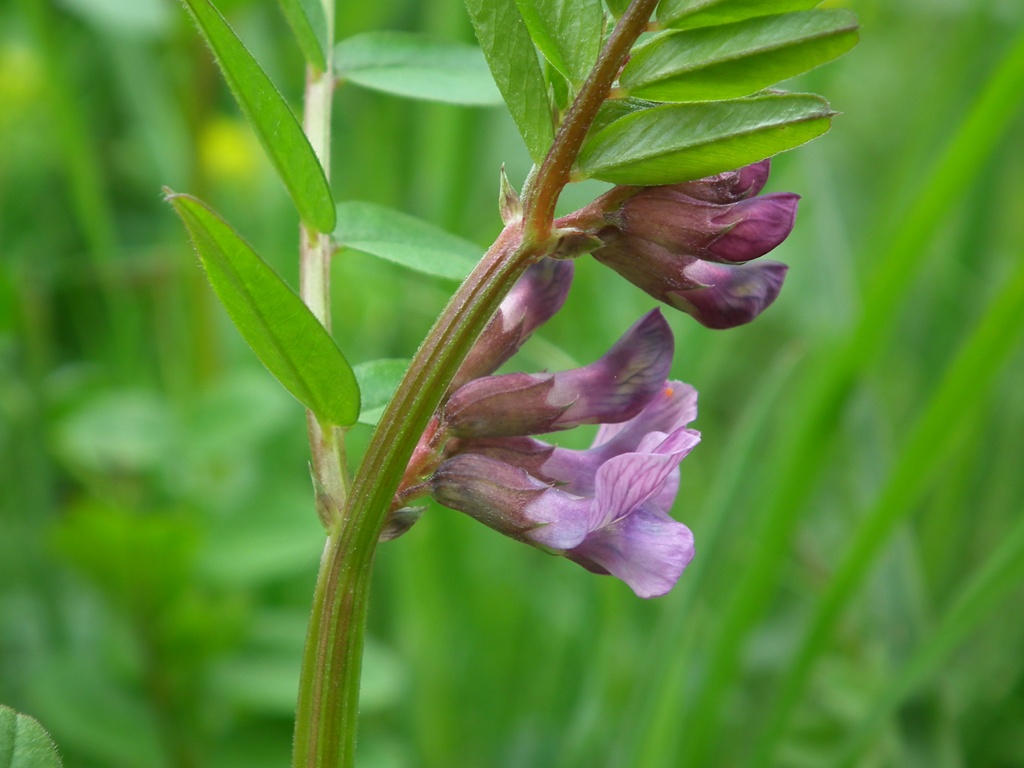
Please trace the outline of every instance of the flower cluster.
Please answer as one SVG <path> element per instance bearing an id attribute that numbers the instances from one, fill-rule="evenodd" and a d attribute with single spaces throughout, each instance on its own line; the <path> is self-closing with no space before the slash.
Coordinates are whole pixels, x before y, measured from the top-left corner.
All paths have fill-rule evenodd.
<path id="1" fill-rule="evenodd" d="M 587 223 L 603 244 L 592 256 L 659 300 L 690 314 L 707 328 L 724 329 L 750 322 L 771 304 L 779 294 L 788 267 L 772 260 L 754 261 L 777 247 L 793 229 L 799 196 L 791 193 L 759 194 L 767 181 L 771 161 L 765 160 L 748 167 L 691 182 L 667 186 L 614 189 L 580 213 L 593 220 Z"/>
<path id="2" fill-rule="evenodd" d="M 667 594 L 695 554 L 690 529 L 668 516 L 679 489 L 679 464 L 701 438 L 689 425 L 696 417 L 696 391 L 689 385 L 669 379 L 674 344 L 670 328 L 658 309 L 638 320 L 607 353 L 590 365 L 564 372 L 494 374 L 537 328 L 561 309 L 573 276 L 573 262 L 561 257 L 547 258 L 529 268 L 499 308 L 456 375 L 446 396 L 420 441 L 394 502 L 392 533 L 400 533 L 419 513 L 408 502 L 428 494 L 443 505 L 463 512 L 506 535 L 553 554 L 561 555 L 596 573 L 615 575 L 644 598 Z M 689 313 L 709 328 L 726 328 L 751 321 L 776 298 L 787 267 L 772 261 L 751 262 L 776 247 L 792 230 L 798 197 L 787 193 L 759 195 L 768 175 L 768 160 L 739 170 L 683 184 L 644 188 L 618 188 L 558 223 L 565 233 L 593 246 L 593 256 L 663 302 Z M 571 451 L 534 437 L 584 424 L 601 425 L 591 448 Z"/>

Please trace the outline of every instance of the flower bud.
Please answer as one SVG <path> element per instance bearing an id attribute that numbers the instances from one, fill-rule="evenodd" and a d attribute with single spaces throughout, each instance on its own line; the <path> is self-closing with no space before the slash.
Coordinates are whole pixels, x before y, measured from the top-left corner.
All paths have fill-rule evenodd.
<path id="1" fill-rule="evenodd" d="M 534 434 L 566 429 L 583 424 L 622 422 L 633 417 L 658 393 L 668 374 L 674 346 L 671 331 L 660 311 L 654 310 L 635 323 L 609 351 L 597 361 L 582 368 L 551 374 L 515 373 L 476 379 L 464 385 L 451 396 L 444 409 L 444 423 L 451 435 L 461 437 L 496 437 Z"/>
<path id="2" fill-rule="evenodd" d="M 714 261 L 743 262 L 762 256 L 778 246 L 790 233 L 794 226 L 798 195 L 787 193 L 774 193 L 724 205 L 697 200 L 684 193 L 676 186 L 648 188 L 626 201 L 619 210 L 609 213 L 607 218 L 627 239 L 650 241 L 671 251 Z"/>
<path id="3" fill-rule="evenodd" d="M 539 326 L 548 321 L 564 305 L 573 277 L 574 267 L 571 262 L 545 258 L 529 267 L 502 302 L 498 310 L 483 331 L 457 373 L 449 389 L 454 391 L 469 381 L 492 373 L 513 355 Z"/>
<path id="4" fill-rule="evenodd" d="M 687 269 L 687 275 L 704 283 L 705 287 L 669 293 L 668 303 L 689 314 L 707 327 L 715 329 L 730 328 L 750 322 L 768 307 L 777 297 L 781 289 L 788 267 L 780 262 L 767 261 L 738 265 L 724 265 L 698 261 Z"/>
<path id="5" fill-rule="evenodd" d="M 752 320 L 773 302 L 781 289 L 787 268 L 784 264 L 770 261 L 736 265 L 716 264 L 689 255 L 676 253 L 649 241 L 620 237 L 592 254 L 596 259 L 611 268 L 655 298 L 690 314 L 706 327 L 720 329 L 742 325 Z"/>

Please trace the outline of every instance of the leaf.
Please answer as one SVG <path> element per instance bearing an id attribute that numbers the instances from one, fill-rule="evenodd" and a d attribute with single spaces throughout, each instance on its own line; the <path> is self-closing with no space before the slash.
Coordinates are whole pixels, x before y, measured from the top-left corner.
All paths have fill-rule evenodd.
<path id="1" fill-rule="evenodd" d="M 307 62 L 319 72 L 326 70 L 326 51 L 328 46 L 326 18 L 321 0 L 279 0 L 279 4 Z"/>
<path id="2" fill-rule="evenodd" d="M 631 0 L 605 0 L 605 3 L 613 15 L 617 18 L 621 17 L 629 7 Z"/>
<path id="3" fill-rule="evenodd" d="M 853 47 L 858 39 L 856 17 L 847 10 L 813 11 L 750 19 L 734 23 L 679 32 L 659 37 L 636 51 L 621 75 L 619 84 L 633 96 L 666 101 L 691 101 L 734 98 L 748 95 L 835 59 Z"/>
<path id="4" fill-rule="evenodd" d="M 515 0 L 466 0 L 466 5 L 478 39 L 494 79 L 534 161 L 539 163 L 548 151 L 554 137 L 552 109 L 548 97 L 548 90 L 533 43 Z"/>
<path id="5" fill-rule="evenodd" d="M 824 98 L 807 94 L 767 94 L 744 99 L 690 104 L 670 104 L 630 114 L 612 123 L 587 141 L 580 154 L 579 167 L 585 175 L 618 184 L 656 185 L 677 183 L 740 167 L 805 143 L 827 131 L 832 113 Z"/>
<path id="6" fill-rule="evenodd" d="M 517 0 L 520 13 L 534 42 L 551 64 L 578 88 L 585 80 L 596 61 L 600 48 L 604 22 L 604 12 L 600 0 Z"/>
<path id="7" fill-rule="evenodd" d="M 304 223 L 321 232 L 329 232 L 334 228 L 335 214 L 333 200 L 325 173 L 302 128 L 282 96 L 218 11 L 206 0 L 184 0 L 216 58 L 231 91 L 281 177 Z"/>
<path id="8" fill-rule="evenodd" d="M 676 28 L 690 28 L 728 23 L 750 18 L 811 9 L 820 4 L 822 0 L 663 0 L 658 7 L 657 20 L 661 25 Z"/>
<path id="9" fill-rule="evenodd" d="M 334 48 L 334 66 L 339 77 L 362 87 L 409 98 L 448 103 L 483 106 L 500 105 L 502 101 L 479 47 L 468 44 L 436 40 L 416 33 L 388 31 L 360 34 L 340 42 Z"/>
<path id="10" fill-rule="evenodd" d="M 405 359 L 381 359 L 358 364 L 353 369 L 363 395 L 362 408 L 359 418 L 360 423 L 375 426 L 408 367 L 409 361 Z"/>
<path id="11" fill-rule="evenodd" d="M 275 377 L 324 424 L 347 426 L 355 422 L 359 412 L 359 391 L 351 369 L 328 332 L 301 300 L 280 277 L 228 224 L 197 198 L 168 192 L 167 198 L 181 218 L 189 232 L 212 286 L 245 340 Z"/>
<path id="12" fill-rule="evenodd" d="M 481 249 L 472 243 L 449 233 L 431 224 L 386 207 L 364 202 L 345 202 L 338 205 L 337 212 L 338 224 L 333 236 L 338 245 L 370 254 L 425 274 L 460 281 L 467 276 L 480 258 Z"/>
<path id="13" fill-rule="evenodd" d="M 53 741 L 43 727 L 32 717 L 19 713 L 0 703 L 0 768 L 60 768 L 61 761 Z"/>
<path id="14" fill-rule="evenodd" d="M 660 106 L 658 102 L 629 97 L 618 99 L 608 99 L 601 106 L 590 128 L 590 135 L 594 135 L 612 123 L 630 114 Z"/>

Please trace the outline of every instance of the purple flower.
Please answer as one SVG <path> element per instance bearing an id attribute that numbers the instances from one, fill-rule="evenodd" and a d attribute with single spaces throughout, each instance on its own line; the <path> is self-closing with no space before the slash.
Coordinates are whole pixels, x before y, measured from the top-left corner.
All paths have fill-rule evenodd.
<path id="1" fill-rule="evenodd" d="M 670 250 L 713 261 L 746 262 L 764 255 L 779 245 L 792 232 L 799 196 L 791 193 L 777 193 L 759 196 L 727 204 L 718 204 L 695 199 L 675 186 L 646 188 L 628 200 L 617 210 L 609 213 L 606 218 L 629 240 L 649 241 Z"/>
<path id="2" fill-rule="evenodd" d="M 654 297 L 688 313 L 709 328 L 728 328 L 750 322 L 778 297 L 787 269 L 778 262 L 749 263 L 774 249 L 792 232 L 799 196 L 789 193 L 759 194 L 767 179 L 770 163 L 766 160 L 743 168 L 680 184 L 641 188 L 617 187 L 582 210 L 561 220 L 560 224 L 581 226 L 596 235 L 603 245 L 592 252 L 594 257 Z"/>
<path id="3" fill-rule="evenodd" d="M 768 260 L 744 264 L 718 264 L 686 254 L 672 251 L 651 241 L 619 238 L 612 240 L 593 254 L 597 260 L 615 270 L 652 296 L 691 315 L 706 327 L 717 329 L 731 328 L 751 321 L 767 308 L 779 294 L 788 268 L 785 264 Z"/>
<path id="4" fill-rule="evenodd" d="M 672 331 L 658 309 L 654 310 L 636 322 L 607 353 L 591 365 L 564 372 L 538 374 L 516 373 L 478 378 L 459 388 L 444 406 L 442 424 L 449 434 L 460 437 L 509 436 L 528 435 L 567 429 L 578 425 L 624 421 L 636 415 L 660 389 L 668 374 L 673 351 Z"/>
<path id="5" fill-rule="evenodd" d="M 584 452 L 557 448 L 529 438 L 458 440 L 457 454 L 442 463 L 432 479 L 432 494 L 442 504 L 463 511 L 504 534 L 556 554 L 560 554 L 594 572 L 614 575 L 627 583 L 639 597 L 661 596 L 670 590 L 694 555 L 693 537 L 688 528 L 667 515 L 679 489 L 679 464 L 699 440 L 699 433 L 686 426 L 696 416 L 696 391 L 681 382 L 663 382 L 658 392 L 635 417 L 623 423 L 602 425 L 592 447 Z"/>

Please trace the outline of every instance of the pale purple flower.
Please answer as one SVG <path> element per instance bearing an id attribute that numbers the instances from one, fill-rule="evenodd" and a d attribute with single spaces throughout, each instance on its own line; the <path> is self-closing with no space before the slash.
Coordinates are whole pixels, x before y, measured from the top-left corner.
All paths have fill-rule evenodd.
<path id="1" fill-rule="evenodd" d="M 686 427 L 696 414 L 696 392 L 683 382 L 663 382 L 658 392 L 636 416 L 626 422 L 602 425 L 592 447 L 584 452 L 557 448 L 529 438 L 459 440 L 456 454 L 441 464 L 432 481 L 432 494 L 441 503 L 464 512 L 507 535 L 572 560 L 594 572 L 611 574 L 626 582 L 639 597 L 654 597 L 668 593 L 694 555 L 693 538 L 688 528 L 667 515 L 679 490 L 679 464 L 699 440 L 699 433 Z"/>
<path id="2" fill-rule="evenodd" d="M 454 393 L 444 407 L 442 425 L 452 436 L 466 437 L 529 435 L 567 429 L 583 424 L 621 422 L 635 416 L 660 389 L 668 374 L 673 351 L 672 332 L 659 310 L 654 310 L 636 322 L 605 355 L 588 366 L 564 372 L 535 374 L 516 373 L 478 378 L 464 385 Z"/>

